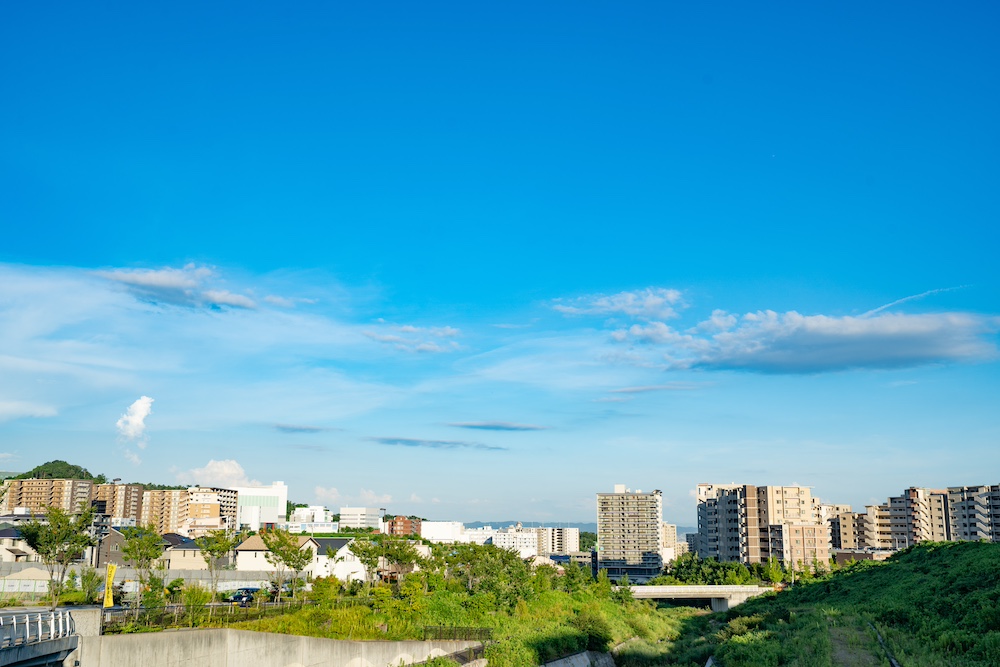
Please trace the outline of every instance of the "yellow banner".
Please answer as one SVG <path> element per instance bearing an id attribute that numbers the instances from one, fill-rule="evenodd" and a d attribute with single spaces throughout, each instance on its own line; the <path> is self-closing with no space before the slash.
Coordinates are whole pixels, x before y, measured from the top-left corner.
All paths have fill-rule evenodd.
<path id="1" fill-rule="evenodd" d="M 113 595 L 113 589 L 115 573 L 117 568 L 115 564 L 108 563 L 107 569 L 103 607 L 108 608 L 114 606 Z"/>

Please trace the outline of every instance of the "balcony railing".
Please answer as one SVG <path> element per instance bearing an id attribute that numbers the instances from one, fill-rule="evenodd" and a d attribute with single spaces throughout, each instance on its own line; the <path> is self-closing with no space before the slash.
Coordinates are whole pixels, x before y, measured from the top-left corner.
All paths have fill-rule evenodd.
<path id="1" fill-rule="evenodd" d="M 66 611 L 59 612 L 37 612 L 0 615 L 0 648 L 6 648 L 31 644 L 70 636 L 75 634 L 75 624 L 70 613 Z"/>

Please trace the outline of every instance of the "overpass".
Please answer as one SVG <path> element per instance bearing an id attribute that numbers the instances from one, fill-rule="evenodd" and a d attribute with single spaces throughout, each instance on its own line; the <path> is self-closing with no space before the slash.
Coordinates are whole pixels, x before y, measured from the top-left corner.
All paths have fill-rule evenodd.
<path id="1" fill-rule="evenodd" d="M 726 611 L 752 597 L 772 591 L 770 587 L 747 586 L 737 585 L 677 585 L 657 586 L 630 586 L 634 599 L 671 600 L 709 600 L 713 611 Z"/>
<path id="2" fill-rule="evenodd" d="M 65 658 L 76 649 L 79 643 L 74 620 L 69 611 L 43 612 L 34 611 L 4 614 L 0 616 L 0 667 L 23 667 L 62 666 Z"/>

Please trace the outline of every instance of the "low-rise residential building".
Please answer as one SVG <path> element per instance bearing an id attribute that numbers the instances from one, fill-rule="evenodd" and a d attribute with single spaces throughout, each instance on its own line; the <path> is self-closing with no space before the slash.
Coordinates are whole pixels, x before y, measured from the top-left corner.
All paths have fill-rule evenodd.
<path id="1" fill-rule="evenodd" d="M 404 536 L 415 535 L 419 536 L 421 533 L 421 519 L 414 517 L 410 517 L 398 515 L 385 522 L 384 527 L 385 532 L 390 535 Z"/>
<path id="2" fill-rule="evenodd" d="M 277 565 L 269 562 L 267 558 L 269 551 L 261 536 L 255 534 L 243 541 L 235 550 L 236 558 L 235 565 L 237 570 L 244 571 L 277 571 Z M 308 549 L 313 555 L 314 559 L 319 550 L 319 545 L 315 538 L 308 536 L 296 536 L 300 549 Z"/>

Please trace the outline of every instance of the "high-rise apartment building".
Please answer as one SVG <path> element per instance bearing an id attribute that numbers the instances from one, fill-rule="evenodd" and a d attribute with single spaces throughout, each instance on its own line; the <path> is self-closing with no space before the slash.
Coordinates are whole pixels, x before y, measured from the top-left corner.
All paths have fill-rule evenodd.
<path id="1" fill-rule="evenodd" d="M 106 510 L 111 519 L 131 519 L 138 523 L 141 519 L 142 515 L 143 486 L 133 484 L 122 484 L 117 482 L 109 484 L 99 484 L 95 486 L 94 499 L 106 502 Z"/>
<path id="2" fill-rule="evenodd" d="M 171 533 L 183 534 L 188 517 L 189 493 L 185 488 L 176 490 L 146 490 L 143 494 L 140 523 L 144 526 L 153 525 L 160 535 Z"/>
<path id="3" fill-rule="evenodd" d="M 68 512 L 77 512 L 90 506 L 93 496 L 94 484 L 87 480 L 59 479 L 13 479 L 4 481 L 6 492 L 2 504 L 4 514 L 11 514 L 17 509 L 26 510 L 35 514 L 44 514 L 46 506 L 53 506 Z"/>
<path id="4" fill-rule="evenodd" d="M 948 488 L 949 522 L 953 539 L 961 541 L 974 541 L 985 540 L 993 542 L 1000 542 L 1000 485 L 952 487 Z"/>
<path id="5" fill-rule="evenodd" d="M 579 542 L 580 532 L 578 528 L 548 527 L 530 528 L 537 533 L 538 554 L 567 554 L 579 551 Z"/>
<path id="6" fill-rule="evenodd" d="M 802 567 L 809 567 L 813 562 L 826 563 L 830 553 L 829 525 L 821 519 L 821 506 L 808 487 L 699 484 L 696 490 L 698 505 L 698 524 L 697 551 L 701 558 L 714 558 L 722 562 L 733 561 L 749 564 L 767 561 L 770 557 Z"/>
<path id="7" fill-rule="evenodd" d="M 397 515 L 385 523 L 385 532 L 390 535 L 397 535 L 401 536 L 412 535 L 420 535 L 421 531 L 421 520 L 418 518 L 411 518 L 401 515 Z"/>
<path id="8" fill-rule="evenodd" d="M 597 493 L 597 516 L 598 532 L 597 541 L 598 569 L 606 569 L 611 580 L 618 580 L 627 575 L 631 582 L 644 582 L 660 574 L 663 568 L 662 549 L 662 493 L 658 490 L 648 493 L 632 492 L 623 485 L 615 485 L 614 493 Z"/>

